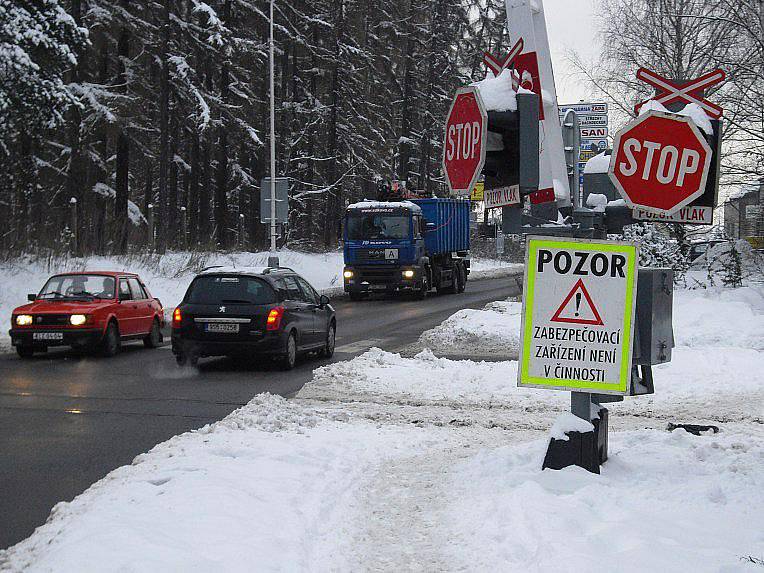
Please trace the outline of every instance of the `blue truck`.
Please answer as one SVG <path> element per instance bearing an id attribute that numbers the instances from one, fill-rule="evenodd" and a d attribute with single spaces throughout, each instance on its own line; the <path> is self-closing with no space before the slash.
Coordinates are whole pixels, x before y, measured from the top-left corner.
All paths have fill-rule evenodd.
<path id="1" fill-rule="evenodd" d="M 349 205 L 346 210 L 343 227 L 344 251 L 344 289 L 354 301 L 373 293 L 409 292 L 417 298 L 424 298 L 433 287 L 439 294 L 464 292 L 470 270 L 469 251 L 469 201 L 460 199 L 431 198 L 400 201 L 365 201 Z"/>

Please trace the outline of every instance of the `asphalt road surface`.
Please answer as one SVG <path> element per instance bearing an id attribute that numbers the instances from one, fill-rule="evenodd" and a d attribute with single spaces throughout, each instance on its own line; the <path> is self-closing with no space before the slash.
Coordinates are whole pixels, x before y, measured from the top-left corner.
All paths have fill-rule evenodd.
<path id="1" fill-rule="evenodd" d="M 44 523 L 52 507 L 59 501 L 69 501 L 116 467 L 131 463 L 134 457 L 175 435 L 221 419 L 259 393 L 268 392 L 290 397 L 311 379 L 313 369 L 330 362 L 346 360 L 374 346 L 393 352 L 415 342 L 423 331 L 433 327 L 461 308 L 481 308 L 485 303 L 520 294 L 515 277 L 470 282 L 466 292 L 460 295 L 430 296 L 425 302 L 402 299 L 376 299 L 354 303 L 344 300 L 333 301 L 338 320 L 337 349 L 332 361 L 306 358 L 291 372 L 282 372 L 266 362 L 243 364 L 227 359 L 209 359 L 201 361 L 200 371 L 178 368 L 167 346 L 150 351 L 137 342 L 125 345 L 121 354 L 111 359 L 82 355 L 60 348 L 24 361 L 11 354 L 0 355 L 0 548 L 5 548 L 29 536 L 36 527 Z"/>

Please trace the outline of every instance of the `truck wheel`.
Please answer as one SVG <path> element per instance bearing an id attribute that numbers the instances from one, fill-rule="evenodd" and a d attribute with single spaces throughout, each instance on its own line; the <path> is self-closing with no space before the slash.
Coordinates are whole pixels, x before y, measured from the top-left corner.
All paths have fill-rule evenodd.
<path id="1" fill-rule="evenodd" d="M 429 281 L 427 274 L 425 273 L 423 277 L 421 286 L 419 290 L 415 291 L 414 296 L 415 300 L 422 300 L 426 298 L 427 294 L 430 290 Z"/>
<path id="2" fill-rule="evenodd" d="M 462 293 L 465 291 L 467 278 L 466 273 L 466 269 L 461 263 L 457 268 L 458 273 L 457 276 L 457 293 Z"/>
<path id="3" fill-rule="evenodd" d="M 359 301 L 365 298 L 365 294 L 358 291 L 352 291 L 351 289 L 350 293 L 350 297 L 351 301 Z"/>

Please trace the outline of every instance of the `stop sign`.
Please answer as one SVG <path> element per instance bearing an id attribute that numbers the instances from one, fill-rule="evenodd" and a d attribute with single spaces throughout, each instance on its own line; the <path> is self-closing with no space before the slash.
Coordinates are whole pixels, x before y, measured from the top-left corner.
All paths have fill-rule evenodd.
<path id="1" fill-rule="evenodd" d="M 443 166 L 448 184 L 452 194 L 469 195 L 481 172 L 485 160 L 487 129 L 487 114 L 479 93 L 476 87 L 468 86 L 457 90 L 446 120 L 443 154 Z"/>
<path id="2" fill-rule="evenodd" d="M 704 193 L 713 151 L 693 121 L 687 117 L 651 110 L 627 125 L 618 132 L 615 139 L 608 172 L 611 180 L 629 206 L 655 213 L 669 215 L 692 201 Z"/>

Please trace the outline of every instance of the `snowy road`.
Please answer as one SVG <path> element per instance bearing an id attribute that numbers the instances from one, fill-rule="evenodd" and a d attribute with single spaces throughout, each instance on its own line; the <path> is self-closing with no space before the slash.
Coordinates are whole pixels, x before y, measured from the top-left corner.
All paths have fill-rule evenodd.
<path id="1" fill-rule="evenodd" d="M 60 350 L 24 363 L 11 354 L 0 355 L 0 485 L 0 515 L 4 516 L 0 533 L 0 548 L 9 546 L 29 535 L 35 527 L 43 523 L 55 502 L 69 500 L 115 468 L 130 463 L 133 458 L 169 437 L 221 419 L 262 391 L 290 397 L 312 377 L 313 369 L 327 362 L 305 361 L 289 374 L 261 365 L 244 368 L 225 359 L 203 362 L 201 374 L 177 370 L 167 347 L 150 352 L 137 345 L 128 345 L 120 356 L 109 360 L 93 357 L 82 357 Z M 336 303 L 339 321 L 338 348 L 333 362 L 342 361 L 376 346 L 392 352 L 416 341 L 423 331 L 432 328 L 461 308 L 482 308 L 486 303 L 519 294 L 514 277 L 471 282 L 466 293 L 458 296 L 431 297 L 423 304 L 408 300 L 375 300 L 353 304 L 342 301 Z"/>

